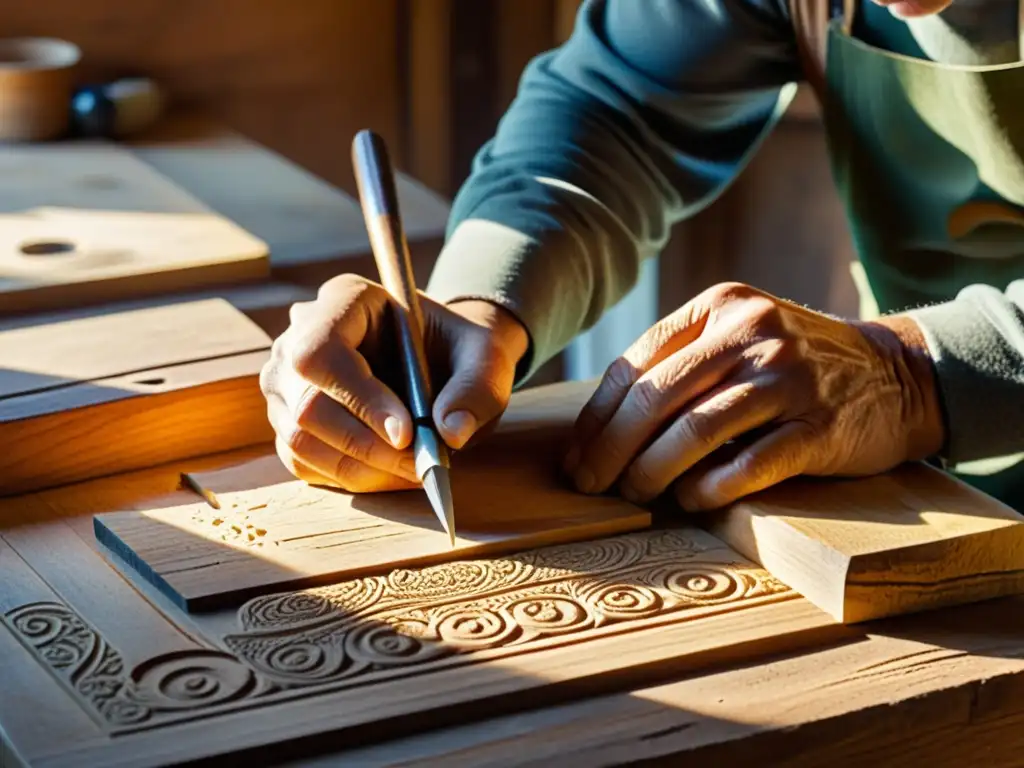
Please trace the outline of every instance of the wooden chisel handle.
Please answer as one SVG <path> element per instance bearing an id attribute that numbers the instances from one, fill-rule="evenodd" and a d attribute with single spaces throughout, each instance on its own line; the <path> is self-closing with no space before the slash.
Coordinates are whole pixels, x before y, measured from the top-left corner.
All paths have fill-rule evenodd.
<path id="1" fill-rule="evenodd" d="M 352 156 L 361 205 L 374 257 L 382 284 L 394 300 L 403 365 L 408 392 L 408 404 L 415 422 L 432 424 L 431 415 L 432 397 L 428 367 L 424 344 L 424 324 L 413 273 L 410 254 L 400 215 L 394 174 L 383 138 L 371 131 L 363 130 L 358 133 L 353 141 Z"/>

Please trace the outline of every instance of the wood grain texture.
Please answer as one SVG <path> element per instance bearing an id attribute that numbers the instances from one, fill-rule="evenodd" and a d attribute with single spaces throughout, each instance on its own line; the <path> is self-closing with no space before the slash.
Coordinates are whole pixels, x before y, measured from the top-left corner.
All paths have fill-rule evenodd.
<path id="1" fill-rule="evenodd" d="M 56 598 L 31 572 L 13 580 L 30 563 L 44 574 L 58 567 L 22 538 L 10 542 L 21 557 L 0 560 L 0 574 L 10 586 L 1 622 L 35 662 L 27 670 L 45 671 L 64 688 L 53 711 L 71 703 L 95 723 L 93 733 L 71 730 L 77 718 L 67 717 L 63 740 L 31 744 L 34 765 L 152 765 L 217 756 L 243 760 L 269 748 L 279 757 L 300 754 L 315 740 L 339 746 L 535 706 L 537 701 L 570 699 L 674 672 L 709 668 L 846 637 L 848 632 L 763 571 L 700 530 L 685 528 L 632 533 L 596 542 L 578 542 L 509 556 L 392 572 L 308 591 L 268 595 L 241 606 L 232 628 L 212 645 L 159 629 L 148 608 L 134 597 L 127 601 L 137 619 L 117 623 L 89 601 L 87 583 L 74 589 L 75 606 Z M 52 542 L 67 539 L 67 525 L 52 522 Z M 143 638 L 158 631 L 148 651 Z M 90 568 L 85 552 L 79 568 Z"/>
<path id="2" fill-rule="evenodd" d="M 1008 598 L 975 605 L 875 622 L 861 641 L 827 647 L 559 706 L 541 705 L 533 711 L 436 731 L 422 736 L 344 753 L 343 760 L 368 768 L 399 765 L 420 768 L 456 765 L 493 766 L 526 763 L 580 767 L 632 765 L 709 765 L 733 768 L 762 765 L 796 768 L 815 766 L 902 768 L 912 764 L 942 768 L 977 765 L 1013 768 L 1021 763 L 1023 713 L 1018 703 L 1024 692 L 1024 609 L 1021 598 Z M 303 768 L 327 768 L 338 756 L 303 763 Z"/>
<path id="3" fill-rule="evenodd" d="M 403 565 L 420 564 L 593 537 L 646 527 L 652 522 L 649 512 L 613 498 L 585 498 L 571 491 L 557 472 L 565 437 L 594 382 L 575 382 L 517 393 L 490 438 L 454 458 L 452 480 L 459 535 L 452 551 L 422 492 L 356 495 L 312 487 L 294 479 L 269 447 L 221 470 L 188 472 L 197 486 L 215 495 L 220 510 L 199 499 L 185 505 L 179 499 L 147 509 L 107 507 L 95 518 L 96 537 L 185 610 L 205 610 L 286 585 L 315 584 Z"/>
<path id="4" fill-rule="evenodd" d="M 269 354 L 270 339 L 251 321 L 223 300 L 215 299 L 13 329 L 0 334 L 0 437 L 7 446 L 0 460 L 0 493 L 12 494 L 265 441 L 272 436 L 258 382 L 259 371 Z"/>
<path id="5" fill-rule="evenodd" d="M 275 339 L 289 324 L 288 312 L 293 303 L 315 300 L 316 290 L 307 287 L 278 282 L 262 282 L 234 287 L 228 286 L 93 305 L 65 308 L 48 312 L 36 312 L 4 317 L 0 317 L 0 332 L 115 314 L 144 309 L 218 299 L 224 300 L 251 320 L 267 335 Z"/>
<path id="6" fill-rule="evenodd" d="M 277 279 L 318 288 L 323 281 L 343 272 L 354 272 L 375 279 L 376 272 L 362 215 L 355 197 L 242 135 L 199 115 L 174 115 L 155 130 L 132 140 L 127 146 L 140 159 L 220 213 L 269 244 L 272 274 Z M 425 284 L 442 241 L 449 212 L 447 201 L 404 173 L 397 174 L 398 196 L 418 282 Z M 349 155 L 343 152 L 348 180 L 355 186 Z M 334 151 L 346 142 L 335 136 Z"/>
<path id="7" fill-rule="evenodd" d="M 105 142 L 73 142 L 54 146 L 31 146 L 0 149 L 0 294 L 3 313 L 46 310 L 259 279 L 270 274 L 267 244 L 211 210 L 123 150 Z"/>
<path id="8" fill-rule="evenodd" d="M 548 435 L 461 454 L 453 460 L 452 485 L 458 532 L 454 550 L 438 524 L 423 491 L 360 495 L 313 487 L 291 478 L 274 454 L 213 475 L 196 474 L 197 483 L 216 494 L 220 510 L 204 502 L 168 508 L 98 515 L 96 519 L 96 536 L 186 610 L 207 610 L 274 589 L 324 583 L 352 576 L 560 542 L 591 538 L 649 526 L 650 513 L 612 498 L 584 499 L 559 480 Z"/>
<path id="9" fill-rule="evenodd" d="M 1010 508 L 937 469 L 915 463 L 876 477 L 844 481 L 795 480 L 743 500 L 709 519 L 709 529 L 739 551 L 758 562 L 838 620 L 854 622 L 891 615 L 977 601 L 1024 591 L 1024 517 Z"/>

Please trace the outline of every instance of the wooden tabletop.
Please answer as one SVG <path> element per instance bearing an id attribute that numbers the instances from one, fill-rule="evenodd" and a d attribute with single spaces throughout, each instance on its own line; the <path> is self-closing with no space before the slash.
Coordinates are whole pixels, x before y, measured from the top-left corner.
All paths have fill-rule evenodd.
<path id="1" fill-rule="evenodd" d="M 267 244 L 270 256 L 271 280 L 180 292 L 86 306 L 72 306 L 53 312 L 0 316 L 0 330 L 95 314 L 214 297 L 225 298 L 261 325 L 273 337 L 287 325 L 287 310 L 293 302 L 311 298 L 323 281 L 347 271 L 378 279 L 358 202 L 351 196 L 277 154 L 214 121 L 192 114 L 172 114 L 155 129 L 120 146 L 170 183 L 163 191 L 173 197 L 174 186 L 182 192 L 171 202 L 179 206 L 201 205 L 223 216 Z M 446 200 L 401 172 L 397 179 L 399 197 L 417 279 L 424 285 L 440 249 L 450 209 Z M 19 193 L 16 185 L 6 197 L 0 188 L 0 212 L 19 212 L 27 206 L 52 205 L 56 195 L 63 205 L 89 204 L 89 185 L 54 188 L 54 184 L 35 178 L 35 193 Z M 339 142 L 339 152 L 348 153 L 347 143 Z M 56 153 L 65 151 L 66 144 L 56 144 Z"/>
<path id="2" fill-rule="evenodd" d="M 599 689 L 567 689 L 523 707 L 499 700 L 436 717 L 402 721 L 404 729 L 331 730 L 345 707 L 363 706 L 363 696 L 310 696 L 262 707 L 258 703 L 223 718 L 187 720 L 132 729 L 132 713 L 102 710 L 129 676 L 143 688 L 150 668 L 128 665 L 125 659 L 161 659 L 173 665 L 203 656 L 211 665 L 226 659 L 220 640 L 238 626 L 235 611 L 188 615 L 132 574 L 97 543 L 93 530 L 94 514 L 195 498 L 180 488 L 181 472 L 225 468 L 249 452 L 190 461 L 0 501 L 0 663 L 0 765 L 155 765 L 195 757 L 197 745 L 214 744 L 241 756 L 257 732 L 263 740 L 289 742 L 286 749 L 261 748 L 244 756 L 245 764 L 454 766 L 667 764 L 806 766 L 1018 766 L 1024 758 L 1024 598 L 1006 599 L 847 628 L 841 639 L 747 664 L 726 664 L 686 674 L 656 669 L 642 674 L 606 676 Z M 191 119 L 165 126 L 160 133 L 132 145 L 137 157 L 270 244 L 276 283 L 261 287 L 258 299 L 249 289 L 210 291 L 231 296 L 272 325 L 281 321 L 278 311 L 331 273 L 373 265 L 354 200 L 257 145 L 211 124 Z M 428 262 L 442 235 L 447 206 L 412 180 L 401 180 L 407 229 Z M 219 693 L 186 689 L 185 698 Z M 31 318 L 7 318 L 6 325 L 33 322 Z M 789 602 L 799 611 L 802 597 Z"/>
<path id="3" fill-rule="evenodd" d="M 600 686 L 536 697 L 535 704 L 504 712 L 502 700 L 402 724 L 400 728 L 332 731 L 347 710 L 371 699 L 326 693 L 295 701 L 276 701 L 229 715 L 133 731 L 128 720 L 123 735 L 113 738 L 87 716 L 92 688 L 68 689 L 91 680 L 96 665 L 78 678 L 63 677 L 62 656 L 40 657 L 32 630 L 67 640 L 67 654 L 118 653 L 111 686 L 128 674 L 129 659 L 158 658 L 171 667 L 179 655 L 183 669 L 196 654 L 223 655 L 221 639 L 238 630 L 236 610 L 187 615 L 96 543 L 92 515 L 106 511 L 194 501 L 195 496 L 179 487 L 181 471 L 216 470 L 260 449 L 252 449 L 0 501 L 0 613 L 15 633 L 0 632 L 0 725 L 9 747 L 29 766 L 158 765 L 213 747 L 241 755 L 272 722 L 283 747 L 250 755 L 258 763 L 269 754 L 283 765 L 349 765 L 610 765 L 659 760 L 674 766 L 691 759 L 715 766 L 893 765 L 1021 765 L 1024 682 L 1024 598 L 1007 599 L 848 628 L 842 636 L 809 649 L 742 665 L 723 664 L 679 678 L 655 670 L 601 678 Z M 143 662 L 132 674 L 151 672 Z M 373 704 L 386 714 L 387 701 Z"/>

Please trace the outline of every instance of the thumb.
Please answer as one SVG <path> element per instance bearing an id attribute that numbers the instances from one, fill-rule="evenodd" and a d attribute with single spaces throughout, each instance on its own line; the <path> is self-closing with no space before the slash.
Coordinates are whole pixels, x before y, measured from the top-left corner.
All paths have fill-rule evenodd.
<path id="1" fill-rule="evenodd" d="M 514 382 L 515 366 L 502 351 L 485 338 L 470 340 L 459 340 L 452 353 L 452 375 L 435 400 L 433 416 L 441 436 L 452 449 L 459 450 L 481 429 L 503 413 L 508 404 Z"/>

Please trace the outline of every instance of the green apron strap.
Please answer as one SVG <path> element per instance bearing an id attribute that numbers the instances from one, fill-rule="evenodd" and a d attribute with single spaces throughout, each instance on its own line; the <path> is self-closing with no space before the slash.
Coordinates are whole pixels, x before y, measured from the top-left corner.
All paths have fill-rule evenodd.
<path id="1" fill-rule="evenodd" d="M 798 54 L 806 80 L 821 103 L 826 87 L 825 77 L 829 31 L 832 20 L 841 14 L 843 18 L 842 30 L 849 35 L 851 31 L 858 0 L 789 0 L 789 9 L 796 40 Z"/>

